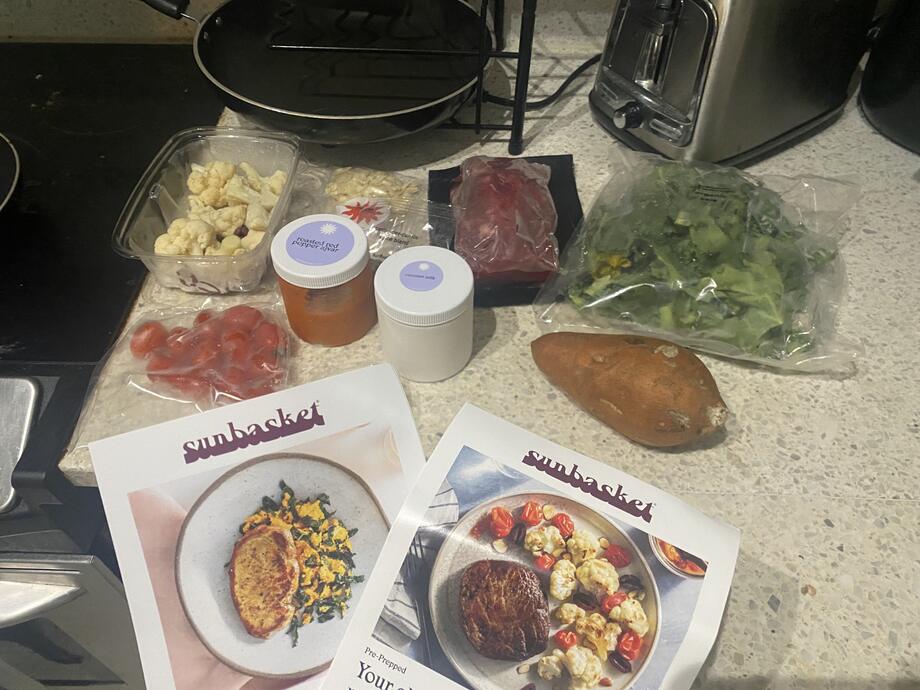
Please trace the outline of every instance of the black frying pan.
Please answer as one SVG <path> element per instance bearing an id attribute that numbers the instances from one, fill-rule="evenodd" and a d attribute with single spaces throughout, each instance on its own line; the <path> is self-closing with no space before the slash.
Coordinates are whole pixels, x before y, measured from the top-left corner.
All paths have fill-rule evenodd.
<path id="1" fill-rule="evenodd" d="M 18 154 L 10 141 L 0 132 L 0 211 L 6 204 L 12 195 L 19 177 L 20 169 L 20 164 Z"/>
<path id="2" fill-rule="evenodd" d="M 480 68 L 477 51 L 482 33 L 491 49 L 491 34 L 482 26 L 478 12 L 461 0 L 228 0 L 198 24 L 193 51 L 200 70 L 222 94 L 228 107 L 270 127 L 292 131 L 310 141 L 329 144 L 371 142 L 399 137 L 440 123 L 452 116 L 473 93 Z M 190 1 L 144 0 L 148 5 L 174 18 L 192 19 L 185 13 Z M 275 48 L 271 45 L 322 47 L 321 51 Z M 346 49 L 355 47 L 387 50 L 379 53 L 357 53 Z M 462 56 L 438 54 L 446 50 L 468 51 Z"/>

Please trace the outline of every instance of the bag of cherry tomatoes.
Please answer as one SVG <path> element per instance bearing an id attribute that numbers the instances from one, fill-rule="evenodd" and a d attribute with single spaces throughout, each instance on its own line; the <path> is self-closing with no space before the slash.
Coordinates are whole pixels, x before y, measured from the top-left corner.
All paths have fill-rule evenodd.
<path id="1" fill-rule="evenodd" d="M 143 313 L 127 327 L 100 367 L 67 451 L 71 465 L 84 467 L 90 479 L 92 465 L 87 446 L 96 440 L 171 420 L 221 405 L 277 391 L 295 384 L 296 375 L 291 369 L 292 343 L 280 301 L 251 302 L 245 305 L 237 297 L 207 297 L 195 307 L 162 309 Z"/>
<path id="2" fill-rule="evenodd" d="M 134 365 L 128 376 L 129 385 L 168 399 L 195 404 L 201 410 L 220 404 L 258 397 L 286 387 L 288 369 L 289 340 L 283 316 L 275 306 L 237 304 L 222 309 L 210 308 L 170 315 L 159 313 L 143 317 L 127 329 L 125 337 Z"/>

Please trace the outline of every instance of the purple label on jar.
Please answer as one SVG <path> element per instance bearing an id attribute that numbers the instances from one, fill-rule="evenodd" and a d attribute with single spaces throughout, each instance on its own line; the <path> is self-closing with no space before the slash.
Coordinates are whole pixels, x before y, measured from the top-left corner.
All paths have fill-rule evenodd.
<path id="1" fill-rule="evenodd" d="M 444 275 L 442 269 L 436 264 L 430 261 L 416 261 L 408 264 L 400 271 L 400 282 L 407 288 L 414 291 L 429 291 L 440 285 L 443 280 Z"/>
<path id="2" fill-rule="evenodd" d="M 290 257 L 300 263 L 310 266 L 324 266 L 332 264 L 346 257 L 354 249 L 355 239 L 348 227 L 331 220 L 321 220 L 306 223 L 292 232 L 287 241 L 287 251 Z"/>

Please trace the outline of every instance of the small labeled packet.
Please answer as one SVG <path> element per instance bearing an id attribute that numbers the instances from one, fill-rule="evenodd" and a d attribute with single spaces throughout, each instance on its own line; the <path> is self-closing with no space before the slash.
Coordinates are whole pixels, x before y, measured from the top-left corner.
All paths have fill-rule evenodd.
<path id="1" fill-rule="evenodd" d="M 418 479 L 390 532 L 323 688 L 367 687 L 499 690 L 559 687 L 687 690 L 712 647 L 727 599 L 738 554 L 741 533 L 656 488 L 604 464 L 564 448 L 467 404 L 448 428 Z"/>
<path id="2" fill-rule="evenodd" d="M 359 167 L 328 168 L 303 161 L 297 172 L 297 187 L 302 191 L 292 199 L 292 209 L 302 215 L 321 213 L 335 213 L 353 220 L 366 232 L 371 258 L 381 261 L 397 251 L 408 247 L 429 245 L 431 224 L 441 218 L 447 218 L 450 212 L 446 205 L 427 202 L 423 190 L 424 183 L 405 175 Z"/>

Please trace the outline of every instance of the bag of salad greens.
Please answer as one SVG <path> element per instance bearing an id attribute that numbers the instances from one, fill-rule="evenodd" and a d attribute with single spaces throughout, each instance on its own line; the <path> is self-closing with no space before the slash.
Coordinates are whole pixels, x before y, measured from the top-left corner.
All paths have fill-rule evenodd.
<path id="1" fill-rule="evenodd" d="M 535 304 L 540 325 L 547 330 L 592 330 L 647 333 L 702 351 L 788 370 L 829 373 L 851 373 L 860 348 L 835 336 L 835 316 L 846 285 L 839 245 L 846 230 L 845 215 L 860 195 L 856 183 L 817 177 L 756 177 L 736 169 L 698 163 L 672 161 L 651 155 L 629 153 L 604 187 L 564 255 L 560 273 L 544 286 Z"/>

